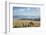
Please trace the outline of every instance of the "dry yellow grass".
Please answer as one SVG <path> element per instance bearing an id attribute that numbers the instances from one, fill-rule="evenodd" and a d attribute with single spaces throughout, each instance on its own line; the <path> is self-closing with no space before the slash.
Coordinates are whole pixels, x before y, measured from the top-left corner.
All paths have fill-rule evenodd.
<path id="1" fill-rule="evenodd" d="M 14 20 L 13 22 L 13 26 L 14 28 L 19 27 L 40 27 L 40 21 L 36 21 L 28 20 Z"/>

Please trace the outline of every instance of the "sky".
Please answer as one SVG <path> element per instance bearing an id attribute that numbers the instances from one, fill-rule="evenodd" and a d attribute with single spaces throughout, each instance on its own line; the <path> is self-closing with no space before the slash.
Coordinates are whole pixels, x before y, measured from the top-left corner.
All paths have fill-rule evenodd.
<path id="1" fill-rule="evenodd" d="M 40 8 L 38 7 L 13 7 L 13 16 L 19 15 L 28 16 L 40 16 Z"/>

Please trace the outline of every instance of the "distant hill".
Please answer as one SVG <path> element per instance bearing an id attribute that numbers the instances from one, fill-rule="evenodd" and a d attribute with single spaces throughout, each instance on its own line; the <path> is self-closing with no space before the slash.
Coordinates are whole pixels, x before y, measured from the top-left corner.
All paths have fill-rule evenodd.
<path id="1" fill-rule="evenodd" d="M 38 16 L 14 16 L 12 17 L 16 19 L 27 20 L 31 20 L 40 21 L 40 17 Z"/>
<path id="2" fill-rule="evenodd" d="M 23 18 L 19 20 L 31 20 L 40 21 L 40 18 L 30 19 L 26 18 Z"/>

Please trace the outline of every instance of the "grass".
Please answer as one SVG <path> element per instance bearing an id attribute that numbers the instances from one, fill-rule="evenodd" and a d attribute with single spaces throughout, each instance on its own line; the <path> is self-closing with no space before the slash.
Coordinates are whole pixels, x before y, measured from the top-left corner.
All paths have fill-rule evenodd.
<path id="1" fill-rule="evenodd" d="M 17 28 L 26 27 L 40 27 L 40 21 L 36 21 L 30 20 L 14 20 L 13 23 L 13 28 Z"/>

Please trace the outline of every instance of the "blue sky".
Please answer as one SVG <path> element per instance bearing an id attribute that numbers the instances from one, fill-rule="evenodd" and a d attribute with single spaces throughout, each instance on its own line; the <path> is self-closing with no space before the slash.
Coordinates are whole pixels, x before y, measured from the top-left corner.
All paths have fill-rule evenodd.
<path id="1" fill-rule="evenodd" d="M 13 16 L 18 15 L 29 16 L 40 16 L 40 8 L 36 7 L 13 7 Z"/>

